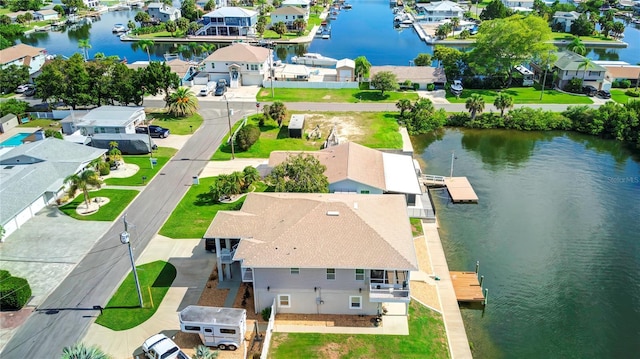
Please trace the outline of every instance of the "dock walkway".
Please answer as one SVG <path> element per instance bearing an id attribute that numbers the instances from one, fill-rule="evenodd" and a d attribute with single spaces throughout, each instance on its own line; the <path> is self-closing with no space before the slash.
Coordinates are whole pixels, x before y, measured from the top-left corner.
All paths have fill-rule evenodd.
<path id="1" fill-rule="evenodd" d="M 467 272 L 451 271 L 450 274 L 453 286 L 458 302 L 469 303 L 479 302 L 480 303 L 484 302 L 485 298 L 482 291 L 482 288 L 478 280 L 477 273 L 473 272 Z"/>
<path id="2" fill-rule="evenodd" d="M 454 203 L 478 203 L 478 198 L 470 183 L 466 177 L 448 177 L 435 175 L 421 174 L 420 179 L 421 183 L 428 187 L 446 187 L 449 193 L 451 198 Z"/>

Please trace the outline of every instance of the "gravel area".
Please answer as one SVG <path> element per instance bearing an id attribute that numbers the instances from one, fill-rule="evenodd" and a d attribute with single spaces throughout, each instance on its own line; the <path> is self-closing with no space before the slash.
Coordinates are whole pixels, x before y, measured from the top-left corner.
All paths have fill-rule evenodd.
<path id="1" fill-rule="evenodd" d="M 411 291 L 411 296 L 421 302 L 431 307 L 440 311 L 442 310 L 441 308 L 436 286 L 427 283 L 422 281 L 410 281 Z"/>
<path id="2" fill-rule="evenodd" d="M 415 238 L 414 239 L 414 245 L 418 261 L 419 269 L 423 272 L 427 274 L 432 274 L 433 272 L 429 253 L 424 236 L 420 236 Z"/>

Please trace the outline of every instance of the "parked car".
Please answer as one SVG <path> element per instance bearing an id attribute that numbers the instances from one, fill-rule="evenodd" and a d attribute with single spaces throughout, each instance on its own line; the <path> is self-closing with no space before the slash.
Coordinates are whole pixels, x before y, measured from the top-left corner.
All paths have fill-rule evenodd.
<path id="1" fill-rule="evenodd" d="M 170 134 L 170 130 L 156 125 L 148 125 L 150 126 L 145 126 L 137 127 L 136 129 L 136 133 L 146 134 L 150 132 L 150 136 L 152 137 L 165 138 L 169 136 Z"/>
<path id="2" fill-rule="evenodd" d="M 220 96 L 224 95 L 227 89 L 227 84 L 226 79 L 219 79 L 214 93 L 215 96 Z"/>
<path id="3" fill-rule="evenodd" d="M 149 338 L 143 343 L 142 348 L 145 357 L 149 359 L 189 359 L 190 357 L 185 353 L 170 339 L 163 334 L 156 334 Z"/>
<path id="4" fill-rule="evenodd" d="M 23 95 L 27 97 L 35 96 L 36 90 L 35 86 L 34 86 L 24 91 Z"/>
<path id="5" fill-rule="evenodd" d="M 598 91 L 594 86 L 588 85 L 583 87 L 583 93 L 591 97 L 595 96 Z"/>
<path id="6" fill-rule="evenodd" d="M 597 96 L 604 99 L 610 99 L 611 97 L 611 93 L 607 90 L 602 90 L 597 92 Z"/>
<path id="7" fill-rule="evenodd" d="M 20 85 L 16 88 L 15 93 L 23 93 L 28 90 L 35 87 L 34 86 L 33 84 L 23 84 L 21 85 Z"/>
<path id="8" fill-rule="evenodd" d="M 212 81 L 210 82 L 209 82 L 200 90 L 199 95 L 202 96 L 206 96 L 210 94 L 215 88 L 216 87 L 216 83 Z"/>

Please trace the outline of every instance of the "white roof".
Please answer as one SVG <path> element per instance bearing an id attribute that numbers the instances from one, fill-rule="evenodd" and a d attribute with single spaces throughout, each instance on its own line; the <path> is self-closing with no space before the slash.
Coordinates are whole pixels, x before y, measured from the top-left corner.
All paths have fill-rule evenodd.
<path id="1" fill-rule="evenodd" d="M 397 193 L 422 194 L 421 189 L 415 170 L 412 157 L 408 155 L 396 154 L 382 152 L 383 159 L 384 173 L 386 188 L 387 191 Z"/>
<path id="2" fill-rule="evenodd" d="M 296 6 L 296 5 L 300 6 L 305 5 L 310 5 L 310 1 L 308 0 L 284 0 L 282 3 L 283 6 L 290 5 Z"/>
<path id="3" fill-rule="evenodd" d="M 179 318 L 180 322 L 192 322 L 207 323 L 223 325 L 238 326 L 246 317 L 246 309 L 201 306 L 191 305 L 179 312 Z"/>
<path id="4" fill-rule="evenodd" d="M 466 11 L 457 4 L 451 1 L 446 0 L 444 1 L 439 1 L 426 4 L 416 4 L 421 7 L 429 11 L 449 11 L 462 12 Z"/>
<path id="5" fill-rule="evenodd" d="M 203 17 L 252 17 L 258 14 L 256 11 L 246 9 L 239 7 L 222 7 L 204 15 Z"/>
<path id="6" fill-rule="evenodd" d="M 101 106 L 101 107 L 91 110 L 80 119 L 75 125 L 88 126 L 119 127 L 124 127 L 131 123 L 140 112 L 144 112 L 144 107 L 109 106 Z"/>
<path id="7" fill-rule="evenodd" d="M 355 61 L 351 59 L 347 58 L 343 58 L 345 59 L 338 60 L 338 61 L 336 64 L 336 68 L 347 67 L 351 68 L 355 68 Z"/>

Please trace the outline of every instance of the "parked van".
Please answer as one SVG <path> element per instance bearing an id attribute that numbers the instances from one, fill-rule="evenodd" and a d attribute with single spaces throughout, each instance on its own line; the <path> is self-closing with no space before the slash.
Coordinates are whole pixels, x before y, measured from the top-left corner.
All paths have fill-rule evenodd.
<path id="1" fill-rule="evenodd" d="M 211 82 L 208 82 L 201 90 L 199 94 L 201 96 L 206 96 L 210 94 L 216 87 L 216 82 Z"/>
<path id="2" fill-rule="evenodd" d="M 235 350 L 243 344 L 246 330 L 246 309 L 199 306 L 191 305 L 179 312 L 180 329 L 183 333 L 198 333 L 204 345 L 208 346 L 217 347 L 221 350 Z"/>

